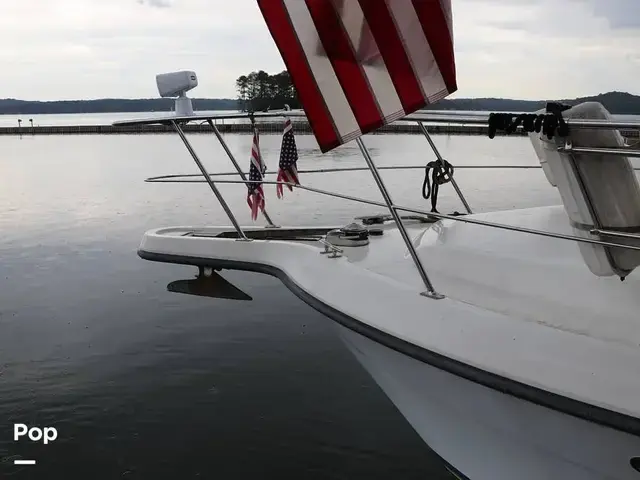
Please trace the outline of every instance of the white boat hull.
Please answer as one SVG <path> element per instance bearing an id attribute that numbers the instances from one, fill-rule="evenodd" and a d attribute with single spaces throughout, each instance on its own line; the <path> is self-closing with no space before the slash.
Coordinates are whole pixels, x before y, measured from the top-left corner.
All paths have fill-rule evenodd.
<path id="1" fill-rule="evenodd" d="M 449 373 L 386 347 L 343 326 L 337 325 L 341 337 L 347 346 L 425 442 L 440 456 L 455 468 L 456 474 L 474 480 L 538 480 L 545 479 L 582 480 L 625 479 L 632 480 L 640 478 L 640 473 L 632 468 L 629 460 L 640 455 L 640 438 L 602 426 L 528 402 Z"/>
<path id="2" fill-rule="evenodd" d="M 626 125 L 610 122 L 608 112 L 598 104 L 587 104 L 566 111 L 570 131 L 550 143 L 549 157 L 536 147 L 548 179 L 559 189 L 564 206 L 472 214 L 452 177 L 448 175 L 470 215 L 436 222 L 426 213 L 401 220 L 397 215 L 406 209 L 394 206 L 363 143 L 358 144 L 395 221 L 403 223 L 400 229 L 392 222 L 365 233 L 351 226 L 331 235 L 330 229 L 274 227 L 265 212 L 270 228 L 240 228 L 174 117 L 171 121 L 235 227 L 169 227 L 146 232 L 138 254 L 147 260 L 198 266 L 198 282 L 173 282 L 173 291 L 201 295 L 207 293 L 206 285 L 221 284 L 207 273 L 209 269 L 240 269 L 276 276 L 301 299 L 335 321 L 346 344 L 428 445 L 464 476 L 474 480 L 529 479 L 640 479 L 640 322 L 640 280 L 637 253 L 616 248 L 623 243 L 636 249 L 639 212 L 636 201 L 640 193 L 630 162 L 620 157 L 639 152 L 624 147 L 620 135 L 612 130 Z M 584 240 L 617 239 L 613 244 L 569 243 L 576 235 Z M 382 204 L 302 186 L 317 193 L 373 204 Z M 157 177 L 148 181 L 192 181 L 186 175 Z M 242 292 L 227 287 L 228 298 L 251 298 Z M 547 134 L 554 115 L 538 116 Z M 504 129 L 490 118 L 470 122 Z M 211 125 L 234 164 L 239 168 L 215 126 Z M 435 155 L 442 158 L 425 128 L 421 126 Z M 580 128 L 602 127 L 606 133 L 580 132 Z M 550 104 L 544 113 L 564 109 Z"/>
<path id="3" fill-rule="evenodd" d="M 174 227 L 146 232 L 138 254 L 147 260 L 266 273 L 280 278 L 295 294 L 340 325 L 340 332 L 350 349 L 429 446 L 457 470 L 473 480 L 528 479 L 640 479 L 640 385 L 638 378 L 640 331 L 637 326 L 639 276 L 633 275 L 623 283 L 614 278 L 592 278 L 576 249 L 516 233 L 495 239 L 491 229 L 473 226 L 465 228 L 441 221 L 428 228 L 416 222 L 408 227 L 416 248 L 445 298 L 437 300 L 422 295 L 424 288 L 395 226 L 389 225 L 365 247 L 344 247 L 342 257 L 324 253 L 320 242 L 299 240 L 304 229 L 247 229 L 255 240 L 239 241 L 225 228 Z M 519 222 L 536 229 L 569 228 L 552 206 L 538 209 L 482 214 L 506 224 Z"/>

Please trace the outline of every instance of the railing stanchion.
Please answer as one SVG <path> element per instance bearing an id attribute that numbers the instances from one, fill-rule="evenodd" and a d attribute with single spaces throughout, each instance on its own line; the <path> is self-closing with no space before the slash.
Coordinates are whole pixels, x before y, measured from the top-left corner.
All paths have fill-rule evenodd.
<path id="1" fill-rule="evenodd" d="M 443 299 L 444 296 L 436 292 L 419 258 L 414 246 L 390 196 L 373 160 L 363 142 L 361 137 L 357 137 L 356 141 L 374 178 L 377 185 L 404 241 L 419 273 L 427 290 L 423 295 L 434 299 Z"/>
<path id="2" fill-rule="evenodd" d="M 418 124 L 423 134 L 426 138 L 431 148 L 435 154 L 438 160 L 442 164 L 444 164 L 444 160 L 432 139 L 427 129 L 424 125 L 422 121 L 417 121 Z M 456 191 L 468 214 L 472 214 L 472 211 L 456 181 L 452 176 L 451 181 L 452 185 Z"/>
<path id="3" fill-rule="evenodd" d="M 182 140 L 187 149 L 200 170 L 205 179 L 236 230 L 240 240 L 249 240 L 238 223 L 230 208 L 224 199 L 222 195 L 209 175 L 206 169 L 200 160 L 187 138 L 179 124 L 175 121 L 171 119 L 171 124 Z"/>
<path id="4" fill-rule="evenodd" d="M 222 147 L 234 166 L 240 176 L 242 180 L 247 181 L 246 176 L 242 169 L 236 160 L 233 154 L 229 148 L 216 125 L 212 121 L 211 119 L 207 119 L 207 122 L 213 131 Z M 277 228 L 277 226 L 273 223 L 265 208 L 262 212 L 263 215 L 268 224 L 267 226 L 270 228 Z"/>

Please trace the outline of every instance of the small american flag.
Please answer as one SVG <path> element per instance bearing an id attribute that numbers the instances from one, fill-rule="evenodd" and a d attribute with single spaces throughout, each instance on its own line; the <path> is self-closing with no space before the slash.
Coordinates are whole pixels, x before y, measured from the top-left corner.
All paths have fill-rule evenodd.
<path id="1" fill-rule="evenodd" d="M 299 185 L 297 166 L 298 154 L 292 124 L 290 119 L 286 117 L 281 149 L 279 164 L 279 169 L 277 179 L 278 182 L 286 182 L 292 184 Z M 283 185 L 279 183 L 276 187 L 278 199 L 283 197 Z M 292 185 L 286 185 L 291 192 L 293 189 Z"/>
<path id="2" fill-rule="evenodd" d="M 259 134 L 256 127 L 254 131 L 252 149 L 250 162 L 249 181 L 247 184 L 248 190 L 247 201 L 251 211 L 252 220 L 256 220 L 258 215 L 258 210 L 264 211 L 265 205 L 265 198 L 262 183 L 263 178 L 266 171 L 266 166 L 262 159 L 259 147 Z"/>

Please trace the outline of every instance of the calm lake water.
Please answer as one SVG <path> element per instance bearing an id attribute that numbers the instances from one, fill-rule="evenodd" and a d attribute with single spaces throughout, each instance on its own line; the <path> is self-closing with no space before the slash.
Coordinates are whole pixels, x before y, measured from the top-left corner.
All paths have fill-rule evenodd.
<path id="1" fill-rule="evenodd" d="M 155 116 L 166 116 L 168 112 L 149 112 L 127 113 L 113 112 L 111 113 L 96 113 L 74 114 L 37 114 L 29 115 L 25 114 L 19 115 L 0 115 L 0 127 L 18 126 L 18 119 L 22 120 L 22 126 L 29 127 L 31 119 L 34 126 L 67 125 L 106 125 L 118 121 L 129 120 L 133 118 L 152 118 Z M 226 111 L 205 112 L 208 113 L 230 114 L 236 112 Z"/>
<path id="2" fill-rule="evenodd" d="M 450 479 L 446 470 L 334 334 L 330 320 L 311 309 L 272 277 L 232 271 L 223 275 L 254 298 L 250 303 L 186 296 L 167 292 L 167 283 L 194 276 L 194 268 L 148 263 L 135 255 L 144 230 L 161 226 L 195 224 L 229 224 L 206 186 L 144 184 L 146 176 L 197 172 L 179 139 L 171 134 L 132 136 L 46 136 L 0 137 L 0 230 L 0 479 L 188 479 L 195 478 Z M 455 175 L 473 207 L 479 211 L 556 204 L 560 199 L 539 170 L 473 170 L 460 168 Z M 284 200 L 277 200 L 274 187 L 267 187 L 267 208 L 278 224 L 344 224 L 357 215 L 379 211 L 352 203 L 302 192 L 287 193 Z M 453 165 L 535 165 L 537 161 L 527 139 L 441 136 L 434 141 Z M 421 136 L 379 135 L 364 139 L 379 165 L 422 164 L 433 158 Z M 310 136 L 297 136 L 302 168 L 364 166 L 356 146 L 345 146 L 322 157 Z M 368 174 L 362 172 L 301 176 L 302 183 L 375 199 L 381 198 Z M 420 196 L 422 171 L 383 173 L 396 201 L 426 207 Z M 191 140 L 211 171 L 228 171 L 232 168 L 212 135 L 194 135 Z M 57 428 L 58 440 L 48 445 L 13 441 L 13 424 Z M 243 224 L 251 224 L 243 186 L 222 186 L 222 190 Z M 276 168 L 281 137 L 262 135 L 261 144 L 268 167 Z M 228 135 L 228 143 L 243 165 L 248 163 L 251 136 Z M 462 210 L 448 185 L 441 194 L 441 211 Z M 36 466 L 13 466 L 16 458 L 37 460 Z"/>

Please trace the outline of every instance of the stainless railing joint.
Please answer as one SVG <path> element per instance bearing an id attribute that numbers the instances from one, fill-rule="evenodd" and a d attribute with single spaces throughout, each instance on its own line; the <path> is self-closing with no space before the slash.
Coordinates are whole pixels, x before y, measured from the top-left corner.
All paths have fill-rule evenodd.
<path id="1" fill-rule="evenodd" d="M 322 255 L 328 254 L 328 258 L 337 258 L 341 257 L 344 251 L 338 247 L 323 239 L 318 239 L 319 242 L 324 245 L 325 249 L 319 253 Z"/>
<path id="2" fill-rule="evenodd" d="M 425 291 L 427 292 L 421 292 L 420 295 L 428 298 L 436 300 L 440 300 L 446 298 L 443 294 L 438 293 L 434 291 L 428 292 L 430 291 Z"/>

